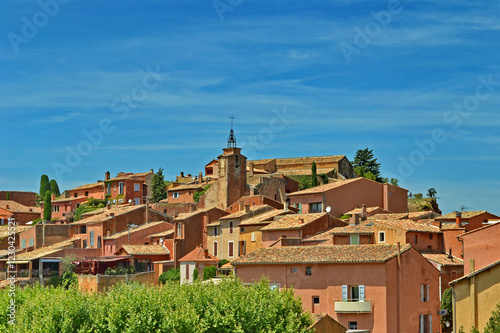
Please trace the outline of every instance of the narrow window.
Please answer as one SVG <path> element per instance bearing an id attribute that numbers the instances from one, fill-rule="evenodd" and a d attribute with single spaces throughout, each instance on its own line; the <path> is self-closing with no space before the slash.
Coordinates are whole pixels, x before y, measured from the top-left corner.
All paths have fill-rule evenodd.
<path id="1" fill-rule="evenodd" d="M 235 222 L 231 221 L 229 223 L 229 233 L 232 234 L 233 234 L 234 223 Z"/>
<path id="2" fill-rule="evenodd" d="M 234 242 L 232 241 L 231 240 L 228 244 L 228 255 L 229 257 L 233 257 L 234 255 Z"/>
<path id="3" fill-rule="evenodd" d="M 182 228 L 182 227 L 181 223 L 178 223 L 177 226 L 177 238 L 181 238 Z"/>
<path id="4" fill-rule="evenodd" d="M 292 273 L 294 273 L 294 274 L 298 272 L 298 268 L 296 267 L 292 267 Z"/>
<path id="5" fill-rule="evenodd" d="M 217 258 L 218 254 L 218 242 L 214 242 L 213 247 L 213 252 L 214 256 L 216 256 Z"/>
<path id="6" fill-rule="evenodd" d="M 311 266 L 306 266 L 306 270 L 305 274 L 306 276 L 310 276 L 312 275 L 312 271 Z"/>
<path id="7" fill-rule="evenodd" d="M 379 231 L 378 233 L 379 239 L 379 243 L 385 243 L 385 231 Z"/>
<path id="8" fill-rule="evenodd" d="M 313 296 L 313 305 L 316 305 L 320 303 L 320 297 L 318 296 Z"/>
<path id="9" fill-rule="evenodd" d="M 26 239 L 22 239 L 21 242 L 21 249 L 25 249 L 26 247 Z"/>
<path id="10" fill-rule="evenodd" d="M 111 184 L 107 184 L 107 195 L 111 195 Z"/>
<path id="11" fill-rule="evenodd" d="M 86 198 L 87 197 L 89 196 L 89 192 L 87 190 L 85 193 Z"/>
<path id="12" fill-rule="evenodd" d="M 414 243 L 416 244 L 418 240 L 418 235 L 415 235 L 414 239 Z"/>
<path id="13" fill-rule="evenodd" d="M 123 194 L 124 192 L 124 187 L 123 182 L 120 182 L 119 185 L 119 194 Z"/>
<path id="14" fill-rule="evenodd" d="M 90 231 L 90 247 L 93 248 L 94 246 L 94 231 Z"/>
<path id="15" fill-rule="evenodd" d="M 98 236 L 97 239 L 97 248 L 101 248 L 102 246 L 102 240 L 101 236 Z"/>
<path id="16" fill-rule="evenodd" d="M 134 184 L 134 190 L 135 192 L 139 192 L 140 190 L 140 184 Z"/>
<path id="17" fill-rule="evenodd" d="M 214 236 L 218 236 L 218 227 L 214 227 L 213 230 L 213 234 Z"/>
<path id="18" fill-rule="evenodd" d="M 349 321 L 348 324 L 348 329 L 351 330 L 357 330 L 357 322 L 355 321 Z"/>
<path id="19" fill-rule="evenodd" d="M 29 240 L 29 245 L 30 247 L 34 246 L 34 240 L 35 239 L 31 238 Z"/>
<path id="20" fill-rule="evenodd" d="M 189 280 L 189 274 L 190 276 L 189 272 L 190 274 L 189 270 L 190 266 L 189 268 L 189 264 L 186 264 L 186 280 Z"/>
<path id="21" fill-rule="evenodd" d="M 251 241 L 254 242 L 256 241 L 255 232 L 252 232 L 251 237 Z"/>
<path id="22" fill-rule="evenodd" d="M 432 240 L 433 238 L 433 236 L 431 232 L 429 235 L 429 239 Z"/>

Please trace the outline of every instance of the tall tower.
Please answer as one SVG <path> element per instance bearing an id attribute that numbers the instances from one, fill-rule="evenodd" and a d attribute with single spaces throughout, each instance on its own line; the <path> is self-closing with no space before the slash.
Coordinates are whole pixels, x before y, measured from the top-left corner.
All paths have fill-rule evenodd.
<path id="1" fill-rule="evenodd" d="M 246 157 L 241 154 L 241 148 L 236 148 L 236 140 L 233 128 L 233 116 L 231 116 L 231 128 L 227 144 L 227 148 L 223 148 L 223 154 L 218 156 L 218 207 L 224 209 L 238 200 L 245 195 L 246 189 Z"/>

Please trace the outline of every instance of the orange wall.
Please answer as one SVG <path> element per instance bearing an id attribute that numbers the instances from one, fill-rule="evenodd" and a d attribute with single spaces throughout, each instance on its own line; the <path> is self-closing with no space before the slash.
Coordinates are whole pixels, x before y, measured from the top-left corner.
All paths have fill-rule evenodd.
<path id="1" fill-rule="evenodd" d="M 475 259 L 475 271 L 490 264 L 500 260 L 500 224 L 496 224 L 464 235 L 462 237 L 464 244 L 464 270 L 465 274 L 470 274 L 470 260 Z"/>

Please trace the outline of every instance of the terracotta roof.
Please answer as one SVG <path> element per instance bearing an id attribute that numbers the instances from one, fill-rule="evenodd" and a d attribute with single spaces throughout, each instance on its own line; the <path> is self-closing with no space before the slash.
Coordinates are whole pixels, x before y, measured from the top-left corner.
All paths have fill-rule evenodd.
<path id="1" fill-rule="evenodd" d="M 482 210 L 480 211 L 463 211 L 461 217 L 463 219 L 467 219 L 483 214 L 488 212 L 486 210 Z M 452 213 L 447 214 L 436 218 L 436 220 L 447 219 L 456 219 L 456 212 L 452 212 Z"/>
<path id="2" fill-rule="evenodd" d="M 122 245 L 121 249 L 116 252 L 117 253 L 121 251 L 122 249 L 128 253 L 130 255 L 169 255 L 170 251 L 165 247 L 161 245 Z"/>
<path id="3" fill-rule="evenodd" d="M 169 235 L 174 234 L 174 230 L 173 229 L 169 229 L 171 230 L 168 230 L 161 232 L 149 235 L 151 236 L 149 237 L 164 237 Z"/>
<path id="4" fill-rule="evenodd" d="M 87 199 L 90 197 L 82 196 L 78 196 L 80 197 L 76 197 L 61 198 L 50 201 L 53 203 L 66 202 L 67 202 L 79 200 L 84 198 Z"/>
<path id="5" fill-rule="evenodd" d="M 379 224 L 395 228 L 399 228 L 403 229 L 407 231 L 417 232 L 436 233 L 441 233 L 440 228 L 416 222 L 412 220 L 408 219 L 382 219 L 380 220 L 374 220 L 373 223 L 375 224 Z"/>
<path id="6" fill-rule="evenodd" d="M 233 266 L 247 264 L 282 264 L 333 263 L 383 263 L 397 255 L 397 245 L 337 245 L 325 246 L 319 245 L 317 246 L 299 246 L 260 248 L 232 262 Z M 401 254 L 412 247 L 407 244 L 401 246 Z"/>
<path id="7" fill-rule="evenodd" d="M 323 193 L 324 192 L 349 184 L 353 182 L 359 181 L 363 179 L 367 180 L 367 179 L 360 177 L 356 178 L 348 179 L 345 180 L 337 181 L 322 185 L 303 190 L 291 193 L 288 194 L 289 197 L 294 196 Z"/>
<path id="8" fill-rule="evenodd" d="M 452 256 L 451 260 L 448 254 L 444 253 L 429 253 L 421 252 L 422 256 L 423 256 L 430 261 L 434 262 L 440 265 L 447 266 L 463 266 L 463 260 L 456 257 Z"/>
<path id="9" fill-rule="evenodd" d="M 186 262 L 211 261 L 218 261 L 220 260 L 216 257 L 207 252 L 202 248 L 199 246 L 184 256 L 180 259 L 179 258 L 179 262 Z"/>
<path id="10" fill-rule="evenodd" d="M 111 213 L 114 213 L 114 217 L 121 215 L 140 208 L 146 205 L 113 205 L 111 209 L 103 208 L 101 213 L 92 215 L 81 220 L 76 222 L 70 223 L 70 225 L 84 225 L 90 223 L 96 223 L 103 222 L 112 218 Z"/>
<path id="11" fill-rule="evenodd" d="M 469 278 L 492 268 L 495 266 L 500 265 L 500 261 L 497 261 L 493 263 L 481 268 L 462 277 L 457 279 L 450 282 L 451 285 L 456 284 L 456 283 Z"/>
<path id="12" fill-rule="evenodd" d="M 276 216 L 291 214 L 295 214 L 296 213 L 288 209 L 287 211 L 280 209 L 275 209 L 266 212 L 262 214 L 245 219 L 238 225 L 240 226 L 257 225 L 261 224 L 265 225 L 269 224 L 273 222 L 273 218 Z"/>
<path id="13" fill-rule="evenodd" d="M 455 222 L 451 222 L 447 223 L 443 222 L 441 226 L 441 230 L 446 230 L 461 229 L 465 230 L 465 226 L 463 225 L 460 227 L 457 226 Z"/>
<path id="14" fill-rule="evenodd" d="M 104 192 L 104 182 L 97 182 L 97 183 L 82 185 L 78 187 L 68 190 L 71 191 L 76 191 L 81 190 L 88 189 L 96 187 L 101 186 Z"/>
<path id="15" fill-rule="evenodd" d="M 369 220 L 365 220 L 356 225 L 348 225 L 344 227 L 336 228 L 332 229 L 331 232 L 332 236 L 334 234 L 373 234 L 373 222 Z"/>
<path id="16" fill-rule="evenodd" d="M 12 200 L 0 200 L 0 208 L 2 208 L 14 213 L 39 213 L 41 212 L 40 207 L 29 207 Z M 9 206 L 8 210 L 7 206 Z"/>
<path id="17" fill-rule="evenodd" d="M 346 155 L 331 155 L 327 156 L 316 156 L 308 157 L 286 158 L 280 158 L 276 159 L 276 164 L 280 166 L 284 165 L 293 164 L 302 164 L 310 166 L 314 161 L 317 164 L 321 163 L 338 162 L 343 159 Z"/>
<path id="18" fill-rule="evenodd" d="M 470 234 L 481 231 L 485 229 L 497 226 L 498 228 L 500 225 L 500 223 L 496 223 L 492 224 L 489 224 L 480 228 L 475 229 L 467 232 L 459 236 L 461 236 L 461 237 L 470 235 Z"/>
<path id="19" fill-rule="evenodd" d="M 263 159 L 259 160 L 252 160 L 247 162 L 251 162 L 255 164 L 253 165 L 257 165 L 266 164 L 273 161 L 276 161 L 276 159 Z"/>
<path id="20" fill-rule="evenodd" d="M 214 207 L 208 207 L 210 208 L 206 208 L 194 211 L 195 212 L 183 213 L 179 214 L 173 221 L 181 221 L 202 213 L 204 213 L 212 209 L 214 209 Z"/>
<path id="21" fill-rule="evenodd" d="M 289 176 L 300 175 L 311 175 L 312 171 L 311 171 L 310 167 L 306 169 L 288 170 L 280 170 L 279 172 L 283 174 L 283 173 Z M 317 168 L 317 174 L 322 174 L 322 173 L 326 174 L 332 171 L 333 168 Z"/>
<path id="22" fill-rule="evenodd" d="M 356 208 L 344 213 L 344 215 L 350 215 L 357 214 L 361 214 L 361 212 L 362 208 Z M 383 210 L 381 207 L 377 206 L 373 207 L 367 207 L 366 210 L 367 213 L 370 213 L 379 209 Z"/>
<path id="23" fill-rule="evenodd" d="M 267 211 L 267 210 L 272 208 L 272 207 L 266 204 L 262 205 L 251 205 L 250 208 L 250 212 L 245 212 L 245 210 L 243 209 L 225 216 L 220 219 L 233 219 L 240 218 L 247 214 L 252 213 L 252 212 L 256 214 L 261 212 L 259 211 L 263 210 Z"/>
<path id="24" fill-rule="evenodd" d="M 2 239 L 9 236 L 10 232 L 9 230 L 9 226 L 7 224 L 5 225 L 0 225 L 0 239 Z M 33 226 L 18 226 L 16 225 L 14 230 L 16 234 L 21 232 L 32 227 Z"/>
<path id="25" fill-rule="evenodd" d="M 368 217 L 368 220 L 372 220 L 371 221 L 375 220 L 379 220 L 392 219 L 390 220 L 399 219 L 405 219 L 408 217 L 408 213 L 390 213 L 386 214 L 378 214 Z"/>
<path id="26" fill-rule="evenodd" d="M 322 217 L 323 217 L 329 214 L 325 212 L 321 213 L 301 214 L 288 215 L 281 218 L 262 228 L 261 231 L 276 230 L 297 229 L 301 229 L 306 225 L 315 221 Z"/>
<path id="27" fill-rule="evenodd" d="M 188 190 L 192 190 L 203 189 L 207 186 L 213 184 L 211 183 L 201 183 L 203 184 L 197 183 L 193 183 L 195 184 L 185 184 L 174 187 L 173 188 L 168 190 L 169 192 L 173 191 L 173 192 L 177 191 Z"/>
<path id="28" fill-rule="evenodd" d="M 79 241 L 79 238 L 72 238 L 53 244 L 53 245 L 35 249 L 36 250 L 16 254 L 15 261 L 27 261 L 36 259 L 44 257 L 50 255 L 63 249 L 68 247 L 72 248 L 75 241 Z"/>
<path id="29" fill-rule="evenodd" d="M 155 222 L 152 222 L 140 225 L 136 228 L 130 230 L 130 234 L 132 234 L 136 232 L 141 231 L 148 228 L 163 224 L 172 226 L 171 225 L 171 224 L 167 222 L 163 221 L 159 221 Z M 115 234 L 105 237 L 103 238 L 108 240 L 112 239 L 116 239 L 119 238 L 123 236 L 127 236 L 129 231 L 125 229 L 125 231 L 115 233 Z"/>
<path id="30" fill-rule="evenodd" d="M 413 219 L 417 220 L 432 214 L 439 215 L 439 214 L 433 211 L 420 211 L 418 212 L 410 212 L 408 213 L 408 217 L 409 219 Z"/>

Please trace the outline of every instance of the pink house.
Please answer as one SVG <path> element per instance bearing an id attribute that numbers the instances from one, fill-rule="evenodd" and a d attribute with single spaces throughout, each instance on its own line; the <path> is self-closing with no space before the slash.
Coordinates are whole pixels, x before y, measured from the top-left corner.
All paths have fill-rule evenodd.
<path id="1" fill-rule="evenodd" d="M 500 223 L 488 225 L 460 235 L 459 240 L 463 242 L 464 256 L 464 270 L 466 275 L 500 260 Z"/>
<path id="2" fill-rule="evenodd" d="M 340 246 L 300 246 L 259 249 L 232 262 L 235 267 L 236 275 L 247 283 L 253 283 L 261 279 L 263 275 L 268 277 L 272 285 L 278 288 L 293 288 L 302 301 L 304 309 L 313 313 L 326 313 L 349 330 L 358 330 L 375 333 L 398 332 L 436 332 L 439 328 L 439 271 L 416 250 L 409 245 L 354 245 Z"/>
<path id="3" fill-rule="evenodd" d="M 339 217 L 348 212 L 364 204 L 370 207 L 378 206 L 384 210 L 396 213 L 401 213 L 406 212 L 408 208 L 407 197 L 407 190 L 390 184 L 383 184 L 360 177 L 330 183 L 300 191 L 288 194 L 290 200 L 290 204 L 300 209 L 302 213 L 314 213 L 326 211 L 326 207 L 330 207 L 330 214 Z"/>

